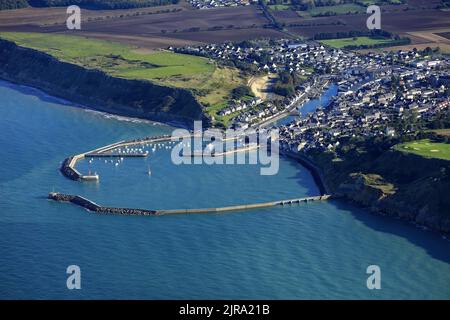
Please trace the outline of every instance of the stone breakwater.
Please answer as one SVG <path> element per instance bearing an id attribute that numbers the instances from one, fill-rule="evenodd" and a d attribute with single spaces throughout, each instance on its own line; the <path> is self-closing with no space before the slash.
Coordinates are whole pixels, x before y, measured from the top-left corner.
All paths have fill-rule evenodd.
<path id="1" fill-rule="evenodd" d="M 153 210 L 138 209 L 124 208 L 104 207 L 97 204 L 83 197 L 75 195 L 69 195 L 58 193 L 53 192 L 49 194 L 49 199 L 61 202 L 70 202 L 86 209 L 93 212 L 100 213 L 108 214 L 129 215 L 142 215 L 146 216 L 151 215 L 158 215 L 157 211 Z"/>
<path id="2" fill-rule="evenodd" d="M 92 201 L 80 196 L 63 194 L 55 192 L 51 192 L 48 196 L 49 199 L 60 202 L 69 202 L 96 213 L 124 215 L 139 215 L 148 216 L 152 215 L 187 214 L 212 213 L 220 213 L 236 211 L 241 211 L 268 207 L 279 206 L 286 206 L 317 201 L 324 201 L 329 199 L 330 195 L 325 195 L 293 199 L 262 203 L 251 204 L 212 208 L 190 209 L 158 210 L 137 209 L 125 208 L 107 207 L 101 206 Z"/>
<path id="3" fill-rule="evenodd" d="M 80 180 L 82 175 L 73 167 L 72 168 L 71 164 L 73 160 L 73 157 L 69 157 L 64 160 L 60 168 L 61 173 L 68 178 L 72 180 Z"/>

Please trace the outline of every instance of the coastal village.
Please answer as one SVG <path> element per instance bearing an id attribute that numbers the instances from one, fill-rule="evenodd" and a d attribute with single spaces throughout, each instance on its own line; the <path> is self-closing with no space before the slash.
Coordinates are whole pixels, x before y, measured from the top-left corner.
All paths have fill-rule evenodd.
<path id="1" fill-rule="evenodd" d="M 432 121 L 439 112 L 449 107 L 449 71 L 450 61 L 448 57 L 436 56 L 433 52 L 417 51 L 380 52 L 363 54 L 325 46 L 317 42 L 305 42 L 299 43 L 288 40 L 280 40 L 269 43 L 249 42 L 239 44 L 227 43 L 177 49 L 181 52 L 203 56 L 218 60 L 238 61 L 253 66 L 259 73 L 279 74 L 284 72 L 299 77 L 303 77 L 304 81 L 295 87 L 295 91 L 278 103 L 274 101 L 263 101 L 259 98 L 254 98 L 247 101 L 238 101 L 220 111 L 219 115 L 233 115 L 232 127 L 245 129 L 251 126 L 258 126 L 264 123 L 270 124 L 272 119 L 277 119 L 281 115 L 288 115 L 310 99 L 320 96 L 327 86 L 333 84 L 338 87 L 338 93 L 328 105 L 321 106 L 315 111 L 282 127 L 280 140 L 283 147 L 293 151 L 313 149 L 330 150 L 339 145 L 339 140 L 352 137 L 391 136 L 406 134 L 415 130 L 414 126 L 399 128 L 396 124 L 411 117 L 418 121 Z"/>
<path id="2" fill-rule="evenodd" d="M 312 148 L 323 150 L 332 149 L 339 145 L 339 139 L 354 137 L 392 136 L 410 133 L 415 130 L 414 126 L 396 128 L 396 124 L 405 119 L 414 118 L 412 123 L 419 120 L 423 122 L 432 121 L 438 113 L 449 107 L 448 85 L 449 81 L 448 68 L 448 61 L 413 62 L 390 68 L 386 68 L 382 71 L 376 72 L 376 76 L 358 75 L 348 75 L 343 78 L 336 79 L 339 86 L 339 94 L 327 108 L 319 108 L 314 112 L 281 128 L 282 132 L 282 142 L 291 149 L 298 150 Z M 403 57 L 407 57 L 408 55 L 399 54 Z"/>
<path id="3" fill-rule="evenodd" d="M 146 309 L 150 314 L 164 313 L 180 319 L 260 316 L 277 319 L 277 301 L 334 300 L 449 300 L 450 294 L 450 0 L 0 0 L 0 106 L 2 175 L 0 179 L 2 242 L 1 300 L 169 300 Z M 292 313 L 306 312 L 295 305 Z"/>

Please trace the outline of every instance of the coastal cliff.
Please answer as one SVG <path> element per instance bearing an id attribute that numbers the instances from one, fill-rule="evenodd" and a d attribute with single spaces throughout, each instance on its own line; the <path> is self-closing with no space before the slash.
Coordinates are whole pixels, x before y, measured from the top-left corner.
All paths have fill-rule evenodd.
<path id="1" fill-rule="evenodd" d="M 412 154 L 408 154 L 393 150 L 389 150 L 375 156 L 371 154 L 347 157 L 343 159 L 332 159 L 323 154 L 317 154 L 313 156 L 315 162 L 322 172 L 324 181 L 329 188 L 332 195 L 346 199 L 367 208 L 376 213 L 400 218 L 428 228 L 441 233 L 450 234 L 450 161 L 426 158 Z"/>
<path id="2" fill-rule="evenodd" d="M 54 96 L 97 110 L 124 116 L 136 117 L 191 128 L 194 120 L 202 120 L 205 126 L 210 125 L 210 120 L 203 111 L 203 107 L 188 90 L 163 86 L 142 80 L 131 80 L 113 77 L 98 70 L 87 69 L 77 65 L 61 61 L 45 53 L 35 50 L 18 46 L 12 42 L 0 39 L 0 78 L 8 81 L 38 88 Z"/>

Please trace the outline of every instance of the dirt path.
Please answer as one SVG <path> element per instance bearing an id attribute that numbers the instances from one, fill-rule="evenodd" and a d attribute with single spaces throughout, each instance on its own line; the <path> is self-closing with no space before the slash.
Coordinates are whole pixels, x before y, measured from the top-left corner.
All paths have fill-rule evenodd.
<path id="1" fill-rule="evenodd" d="M 262 99 L 263 100 L 267 99 L 269 95 L 271 92 L 270 87 L 272 80 L 275 76 L 273 75 L 263 75 L 265 76 L 255 77 L 251 77 L 249 81 L 248 80 L 248 85 L 251 89 L 254 95 Z"/>

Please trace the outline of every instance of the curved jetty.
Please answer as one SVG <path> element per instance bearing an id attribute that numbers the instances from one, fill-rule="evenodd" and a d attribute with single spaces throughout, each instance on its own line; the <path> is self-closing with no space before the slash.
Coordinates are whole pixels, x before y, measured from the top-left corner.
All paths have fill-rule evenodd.
<path id="1" fill-rule="evenodd" d="M 95 181 L 99 180 L 99 176 L 95 174 L 82 175 L 76 168 L 77 162 L 82 159 L 87 158 L 111 157 L 126 158 L 147 157 L 149 152 L 119 153 L 110 152 L 115 149 L 124 147 L 149 144 L 161 142 L 172 141 L 172 139 L 180 139 L 193 138 L 198 136 L 198 133 L 193 133 L 189 135 L 172 137 L 171 135 L 153 136 L 140 139 L 129 140 L 121 141 L 108 145 L 83 153 L 66 158 L 61 165 L 60 170 L 64 176 L 70 179 L 78 181 Z M 239 148 L 218 153 L 214 153 L 213 156 L 222 156 L 234 153 L 245 152 L 258 149 L 260 145 L 256 144 L 252 144 Z M 203 149 L 200 153 L 195 152 L 188 154 L 182 156 L 204 156 Z M 233 137 L 233 139 L 237 139 L 239 137 Z"/>
<path id="2" fill-rule="evenodd" d="M 97 174 L 91 175 L 93 174 L 85 175 L 81 174 L 76 168 L 76 164 L 78 161 L 87 157 L 136 157 L 147 157 L 149 153 L 110 153 L 113 149 L 135 145 L 169 141 L 173 138 L 169 135 L 163 135 L 161 136 L 155 136 L 139 139 L 115 142 L 115 143 L 90 151 L 66 158 L 63 162 L 60 169 L 63 175 L 70 179 L 78 181 L 96 181 L 100 178 Z M 191 136 L 186 136 L 184 137 L 176 137 L 179 138 L 187 138 Z"/>
<path id="3" fill-rule="evenodd" d="M 212 208 L 190 209 L 159 210 L 137 209 L 126 208 L 108 207 L 101 206 L 92 201 L 80 196 L 63 194 L 55 192 L 50 192 L 48 198 L 60 202 L 70 202 L 93 212 L 109 214 L 128 215 L 145 215 L 143 216 L 156 215 L 183 214 L 214 213 L 219 213 L 235 211 L 240 211 L 277 206 L 283 206 L 318 201 L 328 200 L 331 195 L 324 195 L 277 201 L 261 203 Z"/>

